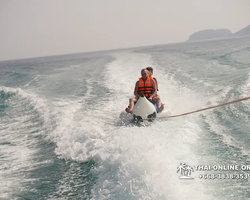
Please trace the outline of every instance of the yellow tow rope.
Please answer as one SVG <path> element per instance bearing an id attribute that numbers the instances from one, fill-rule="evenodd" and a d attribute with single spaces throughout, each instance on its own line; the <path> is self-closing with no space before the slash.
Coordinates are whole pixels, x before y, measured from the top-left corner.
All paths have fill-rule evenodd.
<path id="1" fill-rule="evenodd" d="M 172 118 L 176 117 L 183 116 L 191 114 L 202 111 L 218 107 L 224 106 L 226 105 L 235 103 L 248 100 L 250 99 L 250 97 L 247 97 L 243 98 L 235 100 L 221 104 L 205 108 L 197 110 L 190 112 L 185 113 L 177 115 L 172 115 L 163 117 L 147 118 L 142 120 L 145 120 L 159 119 L 166 118 Z"/>

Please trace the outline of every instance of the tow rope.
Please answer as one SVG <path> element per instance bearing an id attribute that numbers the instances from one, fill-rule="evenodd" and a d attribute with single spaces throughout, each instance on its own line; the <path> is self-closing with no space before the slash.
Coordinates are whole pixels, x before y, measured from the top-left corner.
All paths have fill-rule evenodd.
<path id="1" fill-rule="evenodd" d="M 243 98 L 235 100 L 228 102 L 213 106 L 197 110 L 190 112 L 185 113 L 177 115 L 172 115 L 163 117 L 147 118 L 142 120 L 145 120 L 159 119 L 166 118 L 171 118 L 183 116 L 191 114 L 198 112 L 199 112 L 210 109 L 223 106 L 239 102 L 249 100 L 250 98 L 250 97 L 246 97 L 244 98 Z"/>

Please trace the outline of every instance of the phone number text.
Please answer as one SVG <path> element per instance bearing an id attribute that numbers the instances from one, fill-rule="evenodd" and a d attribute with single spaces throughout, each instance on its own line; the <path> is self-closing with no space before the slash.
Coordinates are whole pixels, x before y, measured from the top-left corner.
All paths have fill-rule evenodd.
<path id="1" fill-rule="evenodd" d="M 209 179 L 207 180 L 212 179 L 210 180 L 215 179 L 248 179 L 250 178 L 250 174 L 245 173 L 239 174 L 234 174 L 220 173 L 217 173 L 213 174 L 200 174 L 199 177 L 201 179 Z"/>

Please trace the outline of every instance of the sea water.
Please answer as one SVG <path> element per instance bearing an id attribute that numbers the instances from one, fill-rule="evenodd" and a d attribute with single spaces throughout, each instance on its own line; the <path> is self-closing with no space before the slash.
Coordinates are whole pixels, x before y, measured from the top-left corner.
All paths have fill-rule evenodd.
<path id="1" fill-rule="evenodd" d="M 249 181 L 250 177 L 236 178 L 237 174 L 250 174 L 249 170 L 245 169 L 220 171 L 220 175 L 225 173 L 229 178 L 220 178 L 213 166 L 250 166 L 250 133 L 249 116 L 250 101 L 240 102 L 180 117 L 157 120 L 147 126 L 124 125 L 118 117 L 128 104 L 128 99 L 133 96 L 134 85 L 140 76 L 141 69 L 150 66 L 154 68 L 154 76 L 158 79 L 159 93 L 163 103 L 171 110 L 173 115 L 192 111 L 250 96 L 250 38 L 246 37 L 233 39 L 141 47 L 126 49 L 7 61 L 0 61 L 0 199 L 117 199 L 122 200 L 153 199 L 157 200 L 210 199 L 250 199 Z M 191 180 L 179 179 L 184 176 L 177 169 L 184 164 L 194 169 L 188 176 Z M 202 166 L 199 171 L 196 166 Z"/>

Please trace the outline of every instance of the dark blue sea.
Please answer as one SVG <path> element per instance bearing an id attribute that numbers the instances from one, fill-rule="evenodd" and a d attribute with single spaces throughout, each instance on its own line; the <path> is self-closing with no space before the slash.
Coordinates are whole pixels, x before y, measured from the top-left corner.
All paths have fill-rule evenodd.
<path id="1" fill-rule="evenodd" d="M 26 59 L 0 62 L 0 199 L 33 200 L 53 199 L 126 200 L 182 200 L 211 199 L 244 200 L 250 198 L 250 162 L 250 100 L 224 106 L 180 117 L 155 120 L 146 126 L 138 126 L 134 124 L 123 124 L 118 117 L 128 104 L 128 99 L 133 96 L 134 85 L 140 76 L 141 69 L 150 66 L 154 68 L 154 75 L 158 81 L 161 99 L 174 115 L 197 110 L 250 96 L 250 37 L 232 39 L 150 46 L 118 50 L 85 53 Z M 181 179 L 177 169 L 183 163 L 193 168 L 189 180 Z M 222 170 L 203 168 L 199 171 L 194 166 L 225 167 Z M 227 166 L 240 168 L 227 170 Z"/>

